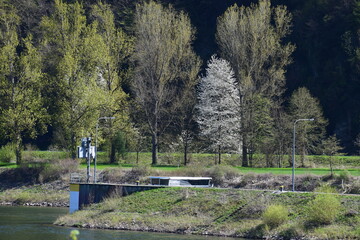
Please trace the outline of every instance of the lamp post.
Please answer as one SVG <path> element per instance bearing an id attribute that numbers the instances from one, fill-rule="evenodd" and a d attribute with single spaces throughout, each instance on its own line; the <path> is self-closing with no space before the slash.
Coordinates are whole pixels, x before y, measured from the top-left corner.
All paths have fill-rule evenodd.
<path id="1" fill-rule="evenodd" d="M 295 153 L 296 143 L 295 145 L 296 137 L 296 123 L 300 121 L 314 121 L 314 118 L 310 118 L 312 119 L 298 119 L 294 122 L 293 131 L 293 146 L 292 163 L 292 190 L 294 193 L 295 189 Z"/>
<path id="2" fill-rule="evenodd" d="M 96 128 L 95 143 L 95 151 L 94 166 L 94 183 L 96 183 L 96 168 L 97 152 L 97 138 L 98 128 L 99 122 L 100 120 L 115 119 L 115 117 L 101 117 L 97 119 Z"/>

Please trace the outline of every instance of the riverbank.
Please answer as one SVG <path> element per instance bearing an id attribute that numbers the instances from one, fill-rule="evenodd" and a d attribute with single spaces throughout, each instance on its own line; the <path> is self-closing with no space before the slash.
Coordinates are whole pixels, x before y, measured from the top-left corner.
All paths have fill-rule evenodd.
<path id="1" fill-rule="evenodd" d="M 59 218 L 54 224 L 73 227 L 161 232 L 252 238 L 281 239 L 354 239 L 360 235 L 360 196 L 305 193 L 253 191 L 229 189 L 166 188 L 137 193 L 121 198 L 111 198 L 99 204 L 95 204 L 83 210 Z M 270 213 L 270 217 L 266 218 L 264 214 L 270 210 L 272 206 L 281 206 L 287 213 L 279 218 L 277 212 Z M 336 213 L 325 221 L 320 214 L 331 212 Z M 313 206 L 319 202 L 320 206 Z M 318 215 L 314 216 L 315 211 Z"/>
<path id="2" fill-rule="evenodd" d="M 58 180 L 47 183 L 39 184 L 27 184 L 20 182 L 15 183 L 1 182 L 0 191 L 0 205 L 5 206 L 29 206 L 52 207 L 69 207 L 69 185 L 67 181 Z"/>

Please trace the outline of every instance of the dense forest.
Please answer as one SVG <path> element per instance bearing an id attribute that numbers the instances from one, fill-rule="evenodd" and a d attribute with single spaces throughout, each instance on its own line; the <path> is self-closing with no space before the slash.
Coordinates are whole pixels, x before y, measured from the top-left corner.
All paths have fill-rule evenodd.
<path id="1" fill-rule="evenodd" d="M 270 1 L 172 0 L 153 1 L 113 0 L 104 1 L 28 0 L 0 0 L 0 122 L 0 146 L 13 145 L 19 162 L 25 145 L 33 145 L 40 149 L 67 149 L 74 156 L 81 137 L 94 136 L 98 126 L 100 148 L 109 150 L 111 161 L 116 161 L 117 152 L 130 151 L 152 151 L 155 165 L 158 151 L 184 151 L 184 164 L 187 164 L 186 152 L 217 152 L 221 163 L 221 153 L 236 152 L 242 154 L 242 166 L 252 166 L 252 154 L 263 153 L 269 166 L 277 165 L 275 156 L 291 153 L 292 129 L 297 123 L 298 154 L 312 154 L 337 153 L 356 154 L 360 143 L 360 78 L 360 0 L 274 0 Z M 314 119 L 296 123 L 296 119 Z M 238 104 L 228 103 L 236 98 Z M 336 153 L 329 148 L 335 145 Z"/>

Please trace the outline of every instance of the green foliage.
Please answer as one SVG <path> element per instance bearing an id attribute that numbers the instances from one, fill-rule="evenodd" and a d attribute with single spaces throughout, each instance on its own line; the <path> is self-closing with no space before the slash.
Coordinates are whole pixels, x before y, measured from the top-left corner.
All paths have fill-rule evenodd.
<path id="1" fill-rule="evenodd" d="M 348 170 L 344 170 L 340 172 L 337 178 L 340 180 L 345 182 L 346 183 L 350 182 L 351 178 L 351 174 Z"/>
<path id="2" fill-rule="evenodd" d="M 334 222 L 337 217 L 340 213 L 341 208 L 341 204 L 337 197 L 331 194 L 320 194 L 322 195 L 317 195 L 315 199 L 308 203 L 306 213 L 306 220 L 311 224 L 317 225 L 330 224 Z"/>
<path id="3" fill-rule="evenodd" d="M 70 238 L 73 240 L 77 240 L 78 239 L 77 236 L 81 233 L 77 230 L 72 230 L 70 233 Z"/>
<path id="4" fill-rule="evenodd" d="M 302 87 L 293 92 L 291 97 L 288 110 L 294 125 L 296 120 L 301 119 L 316 119 L 313 121 L 301 121 L 296 124 L 296 145 L 298 152 L 301 156 L 301 166 L 305 165 L 304 161 L 305 155 L 309 152 L 316 152 L 319 146 L 318 143 L 323 139 L 325 132 L 325 128 L 327 124 L 327 120 L 324 118 L 322 109 L 319 100 L 311 95 L 310 91 L 306 87 Z"/>
<path id="5" fill-rule="evenodd" d="M 329 185 L 323 185 L 314 189 L 314 192 L 329 193 L 338 193 L 338 191 L 334 188 Z"/>
<path id="6" fill-rule="evenodd" d="M 228 8 L 224 14 L 218 18 L 217 25 L 216 39 L 219 46 L 222 57 L 230 62 L 238 82 L 238 86 L 241 101 L 239 103 L 241 111 L 240 115 L 243 151 L 243 166 L 248 166 L 249 163 L 247 158 L 248 150 L 256 151 L 257 144 L 262 145 L 259 140 L 269 136 L 269 125 L 273 125 L 273 120 L 270 115 L 271 111 L 277 108 L 277 103 L 273 99 L 281 98 L 285 84 L 285 69 L 291 62 L 290 57 L 295 48 L 293 44 L 286 44 L 281 41 L 290 33 L 291 21 L 292 17 L 285 6 L 271 7 L 271 2 L 268 0 L 261 0 L 256 4 L 252 4 L 248 7 L 234 5 Z M 266 106 L 270 104 L 270 108 Z"/>
<path id="7" fill-rule="evenodd" d="M 247 238 L 251 237 L 264 238 L 270 236 L 274 238 L 293 239 L 301 238 L 305 239 L 324 236 L 322 231 L 317 234 L 317 230 L 324 226 L 313 228 L 307 231 L 303 227 L 303 221 L 304 205 L 313 199 L 313 194 L 303 193 L 294 193 L 274 194 L 270 192 L 258 191 L 242 191 L 234 189 L 166 188 L 135 193 L 125 197 L 112 197 L 99 204 L 94 204 L 83 210 L 59 218 L 55 223 L 67 226 L 91 226 L 102 228 L 138 230 L 151 229 L 155 231 L 161 231 L 181 233 L 190 233 L 212 235 L 225 235 L 231 237 L 242 237 Z M 332 239 L 345 239 L 353 237 L 358 227 L 354 217 L 349 217 L 348 223 L 334 224 L 330 226 L 340 231 L 326 231 Z M 263 225 L 265 213 L 262 208 L 261 214 L 257 214 L 258 209 L 244 210 L 250 203 L 255 207 L 260 204 L 268 205 L 269 226 Z M 353 197 L 354 204 L 359 204 L 359 197 Z M 348 198 L 345 196 L 340 196 L 344 200 Z M 347 206 L 351 210 L 354 206 Z"/>
<path id="8" fill-rule="evenodd" d="M 195 31 L 191 24 L 190 19 L 183 11 L 178 12 L 173 7 L 166 7 L 154 1 L 150 1 L 137 4 L 135 18 L 135 38 L 136 36 L 135 51 L 133 57 L 135 64 L 135 74 L 132 86 L 136 96 L 136 100 L 143 113 L 143 124 L 148 124 L 149 130 L 152 137 L 152 164 L 157 164 L 158 142 L 158 137 L 173 121 L 174 117 L 177 117 L 177 109 L 179 109 L 184 99 L 184 89 L 189 86 L 194 87 L 200 67 L 200 60 L 193 51 L 192 44 L 194 39 Z"/>
<path id="9" fill-rule="evenodd" d="M 334 160 L 335 160 L 334 156 L 339 155 L 339 151 L 343 149 L 340 145 L 340 143 L 335 134 L 322 141 L 322 148 L 323 154 L 324 154 L 329 156 L 329 161 L 331 173 L 333 176 L 333 168 Z"/>
<path id="10" fill-rule="evenodd" d="M 15 146 L 12 144 L 8 144 L 6 145 L 1 147 L 0 150 L 0 162 L 6 163 L 10 163 L 16 160 L 15 151 Z"/>
<path id="11" fill-rule="evenodd" d="M 115 136 L 113 140 L 114 147 L 116 152 L 119 158 L 120 155 L 123 159 L 124 158 L 126 151 L 126 138 L 124 133 L 120 131 L 115 135 Z"/>
<path id="12" fill-rule="evenodd" d="M 0 37 L 0 60 L 2 63 L 0 66 L 0 94 L 1 98 L 0 105 L 0 126 L 4 131 L 6 137 L 16 145 L 16 158 L 17 164 L 21 164 L 22 140 L 24 136 L 34 138 L 40 133 L 45 131 L 43 124 L 46 120 L 46 111 L 43 107 L 41 94 L 42 86 L 41 81 L 42 77 L 41 66 L 41 59 L 38 50 L 33 44 L 33 37 L 29 33 L 26 38 L 22 39 L 18 30 L 19 26 L 19 18 L 14 8 L 6 2 L 2 1 L 0 7 L 1 20 Z"/>
<path id="13" fill-rule="evenodd" d="M 77 144 L 80 137 L 93 130 L 97 120 L 101 106 L 106 106 L 106 96 L 105 87 L 99 78 L 99 66 L 101 62 L 106 55 L 105 49 L 106 45 L 101 37 L 97 32 L 97 23 L 88 24 L 83 6 L 79 2 L 71 3 L 66 3 L 61 0 L 56 0 L 54 10 L 50 16 L 45 16 L 41 22 L 41 28 L 43 33 L 42 46 L 47 51 L 43 51 L 43 58 L 45 66 L 51 74 L 47 76 L 47 86 L 46 91 L 48 98 L 48 107 L 53 113 L 53 119 L 55 132 L 54 137 L 55 142 L 61 146 L 70 150 L 73 158 L 75 157 Z"/>
<path id="14" fill-rule="evenodd" d="M 281 205 L 270 205 L 265 211 L 262 216 L 264 223 L 265 224 L 269 227 L 271 228 L 275 228 L 286 222 L 288 219 L 288 209 L 285 207 Z"/>

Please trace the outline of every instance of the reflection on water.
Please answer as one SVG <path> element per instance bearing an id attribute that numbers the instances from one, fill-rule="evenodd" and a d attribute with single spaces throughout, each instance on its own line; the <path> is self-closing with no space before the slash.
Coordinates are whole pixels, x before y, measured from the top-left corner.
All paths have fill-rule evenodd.
<path id="1" fill-rule="evenodd" d="M 66 208 L 51 208 L 29 207 L 0 207 L 0 240 L 64 240 L 69 239 L 70 231 L 74 228 L 59 227 L 51 224 L 59 215 L 66 214 L 69 210 Z M 125 231 L 103 230 L 79 229 L 80 233 L 78 237 L 79 240 L 112 240 L 116 239 L 129 240 L 164 240 L 166 239 L 177 240 L 231 240 L 231 238 L 210 237 L 169 234 Z"/>

